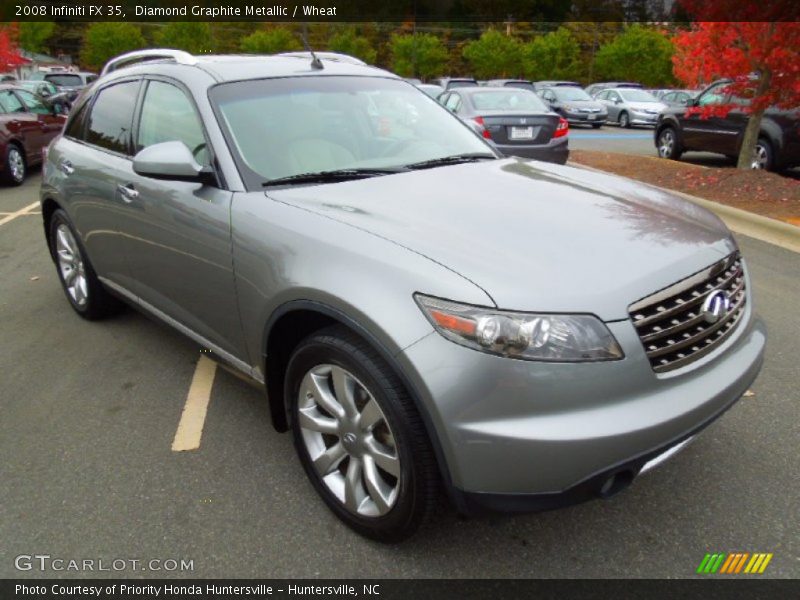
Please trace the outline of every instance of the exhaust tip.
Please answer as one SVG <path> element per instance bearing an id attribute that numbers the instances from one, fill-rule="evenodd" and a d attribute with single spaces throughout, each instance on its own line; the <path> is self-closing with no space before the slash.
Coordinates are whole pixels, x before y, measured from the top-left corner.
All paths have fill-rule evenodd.
<path id="1" fill-rule="evenodd" d="M 634 478 L 634 472 L 629 469 L 620 471 L 613 474 L 604 481 L 598 492 L 600 496 L 605 499 L 611 498 L 625 489 L 631 484 Z"/>

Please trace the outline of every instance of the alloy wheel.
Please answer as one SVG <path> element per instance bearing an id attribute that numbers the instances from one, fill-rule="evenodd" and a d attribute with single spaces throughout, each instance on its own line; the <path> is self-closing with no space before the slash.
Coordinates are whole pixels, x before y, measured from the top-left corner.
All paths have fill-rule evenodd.
<path id="1" fill-rule="evenodd" d="M 769 159 L 768 151 L 763 143 L 758 142 L 754 150 L 751 164 L 751 168 L 757 170 L 762 170 L 767 168 Z"/>
<path id="2" fill-rule="evenodd" d="M 620 115 L 619 120 L 619 125 L 624 128 L 627 128 L 629 124 L 629 119 L 628 114 L 624 112 Z"/>
<path id="3" fill-rule="evenodd" d="M 395 504 L 400 490 L 401 480 L 400 460 L 394 436 L 384 413 L 371 393 L 353 374 L 336 365 L 323 364 L 314 367 L 304 376 L 300 385 L 298 401 L 298 423 L 305 448 L 317 474 L 328 489 L 350 512 L 363 516 L 376 517 L 386 515 Z"/>
<path id="4" fill-rule="evenodd" d="M 88 286 L 84 263 L 77 243 L 72 233 L 67 225 L 62 223 L 56 228 L 56 251 L 59 269 L 66 289 L 75 304 L 81 307 L 85 306 L 88 300 Z"/>
<path id="5" fill-rule="evenodd" d="M 25 164 L 23 156 L 17 148 L 13 147 L 8 150 L 8 164 L 11 175 L 14 181 L 19 183 L 23 181 L 25 177 Z"/>
<path id="6" fill-rule="evenodd" d="M 659 148 L 658 146 L 659 155 L 663 158 L 670 158 L 672 155 L 675 143 L 674 135 L 670 129 L 666 129 L 659 137 Z"/>

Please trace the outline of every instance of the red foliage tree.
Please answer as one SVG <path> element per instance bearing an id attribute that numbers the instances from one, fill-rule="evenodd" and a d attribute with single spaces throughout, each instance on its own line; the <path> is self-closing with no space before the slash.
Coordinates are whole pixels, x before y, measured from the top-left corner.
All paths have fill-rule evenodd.
<path id="1" fill-rule="evenodd" d="M 767 108 L 795 109 L 800 107 L 800 22 L 786 20 L 796 14 L 799 3 L 794 0 L 767 0 L 761 5 L 739 0 L 717 0 L 713 2 L 693 0 L 682 0 L 681 4 L 690 15 L 704 20 L 693 23 L 691 30 L 678 34 L 674 39 L 676 50 L 673 60 L 675 76 L 693 88 L 721 78 L 730 79 L 731 83 L 727 88 L 733 97 L 750 101 L 742 106 L 742 102 L 708 106 L 698 109 L 702 116 L 724 116 L 735 107 L 750 113 L 737 163 L 738 168 L 750 168 L 763 114 Z"/>
<path id="2" fill-rule="evenodd" d="M 8 72 L 25 63 L 25 61 L 19 53 L 15 43 L 16 35 L 15 27 L 12 23 L 12 26 L 0 28 L 0 73 Z"/>

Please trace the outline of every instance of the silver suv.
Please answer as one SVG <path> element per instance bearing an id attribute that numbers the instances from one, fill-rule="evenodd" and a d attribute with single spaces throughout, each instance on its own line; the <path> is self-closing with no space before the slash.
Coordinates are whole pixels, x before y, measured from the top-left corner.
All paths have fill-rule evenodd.
<path id="1" fill-rule="evenodd" d="M 381 540 L 402 540 L 432 515 L 438 494 L 445 494 L 460 512 L 538 510 L 611 495 L 669 456 L 734 403 L 753 381 L 761 366 L 766 330 L 754 315 L 747 269 L 728 230 L 713 214 L 660 190 L 585 169 L 500 156 L 465 124 L 412 85 L 383 70 L 337 61 L 290 57 L 191 56 L 178 51 L 122 57 L 80 98 L 63 133 L 49 148 L 41 191 L 45 235 L 68 300 L 78 314 L 91 320 L 113 314 L 124 301 L 165 321 L 265 386 L 275 429 L 292 431 L 300 461 L 316 490 L 335 514 L 359 533 Z"/>

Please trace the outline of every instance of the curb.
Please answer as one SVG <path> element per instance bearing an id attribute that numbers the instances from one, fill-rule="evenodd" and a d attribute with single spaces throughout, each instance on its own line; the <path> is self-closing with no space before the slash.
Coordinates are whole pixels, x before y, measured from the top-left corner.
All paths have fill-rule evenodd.
<path id="1" fill-rule="evenodd" d="M 783 248 L 800 254 L 800 227 L 796 226 L 774 219 L 755 214 L 747 211 L 704 199 L 671 189 L 640 182 L 654 188 L 680 197 L 715 213 L 733 231 Z M 571 163 L 579 167 L 610 175 L 620 176 L 616 174 L 578 163 Z"/>

